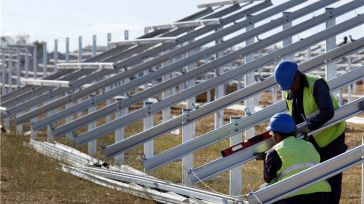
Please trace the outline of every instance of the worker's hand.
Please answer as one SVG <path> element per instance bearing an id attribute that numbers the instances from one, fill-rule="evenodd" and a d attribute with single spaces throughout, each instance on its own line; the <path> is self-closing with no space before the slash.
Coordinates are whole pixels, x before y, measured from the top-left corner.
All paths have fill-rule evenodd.
<path id="1" fill-rule="evenodd" d="M 266 154 L 265 152 L 262 152 L 258 153 L 254 153 L 254 155 L 256 158 L 256 160 L 265 160 Z"/>
<path id="2" fill-rule="evenodd" d="M 307 141 L 310 137 L 309 133 L 312 131 L 307 127 L 309 126 L 305 126 L 301 128 L 298 130 L 298 133 L 301 133 L 303 135 L 303 139 Z"/>

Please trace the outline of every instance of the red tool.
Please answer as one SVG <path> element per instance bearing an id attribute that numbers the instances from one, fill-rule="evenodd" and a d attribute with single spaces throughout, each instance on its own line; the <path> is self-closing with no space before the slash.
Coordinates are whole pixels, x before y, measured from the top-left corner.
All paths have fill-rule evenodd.
<path id="1" fill-rule="evenodd" d="M 248 140 L 242 142 L 233 146 L 227 148 L 221 151 L 222 157 L 225 157 L 243 149 L 251 146 L 261 142 L 267 139 L 271 138 L 271 136 L 268 131 L 265 132 L 251 138 Z"/>

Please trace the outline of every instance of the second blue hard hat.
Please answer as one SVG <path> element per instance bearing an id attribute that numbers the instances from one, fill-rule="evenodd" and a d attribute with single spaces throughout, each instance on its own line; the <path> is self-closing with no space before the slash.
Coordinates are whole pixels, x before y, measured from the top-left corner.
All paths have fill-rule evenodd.
<path id="1" fill-rule="evenodd" d="M 282 133 L 283 134 L 287 134 L 296 132 L 297 129 L 296 126 L 294 119 L 288 114 L 284 113 L 278 113 L 274 115 L 270 120 L 269 127 L 268 125 L 267 130 L 274 132 Z"/>
<path id="2" fill-rule="evenodd" d="M 298 67 L 296 63 L 289 61 L 284 61 L 280 63 L 275 67 L 274 76 L 275 74 L 275 80 L 279 85 L 282 90 L 288 90 L 291 86 L 295 78 L 295 76 L 297 72 Z"/>

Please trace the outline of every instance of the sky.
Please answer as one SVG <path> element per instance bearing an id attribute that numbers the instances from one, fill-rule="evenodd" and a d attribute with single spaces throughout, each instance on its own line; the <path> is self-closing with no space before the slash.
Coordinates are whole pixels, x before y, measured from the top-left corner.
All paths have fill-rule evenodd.
<path id="1" fill-rule="evenodd" d="M 143 34 L 145 26 L 171 23 L 198 11 L 197 5 L 201 3 L 212 2 L 208 0 L 72 0 L 10 0 L 0 0 L 1 13 L 0 17 L 1 35 L 10 35 L 27 34 L 31 36 L 30 40 L 46 41 L 52 50 L 54 39 L 58 39 L 60 52 L 64 48 L 65 38 L 69 36 L 71 43 L 71 50 L 77 47 L 78 36 L 82 36 L 84 41 L 84 45 L 91 43 L 92 35 L 97 35 L 97 44 L 106 45 L 107 33 L 112 33 L 112 41 L 119 41 L 123 39 L 125 29 L 130 31 L 129 38 L 133 39 Z M 285 0 L 273 0 L 274 4 L 283 2 Z M 355 12 L 364 13 L 362 8 Z"/>

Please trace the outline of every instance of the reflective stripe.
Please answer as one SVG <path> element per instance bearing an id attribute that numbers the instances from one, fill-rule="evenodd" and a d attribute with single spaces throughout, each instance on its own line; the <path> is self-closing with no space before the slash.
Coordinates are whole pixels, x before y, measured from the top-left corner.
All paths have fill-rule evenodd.
<path id="1" fill-rule="evenodd" d="M 287 175 L 293 171 L 298 170 L 304 168 L 309 168 L 314 166 L 318 163 L 312 162 L 308 162 L 306 163 L 301 163 L 294 165 L 288 167 L 277 176 L 280 178 L 281 178 Z"/>

